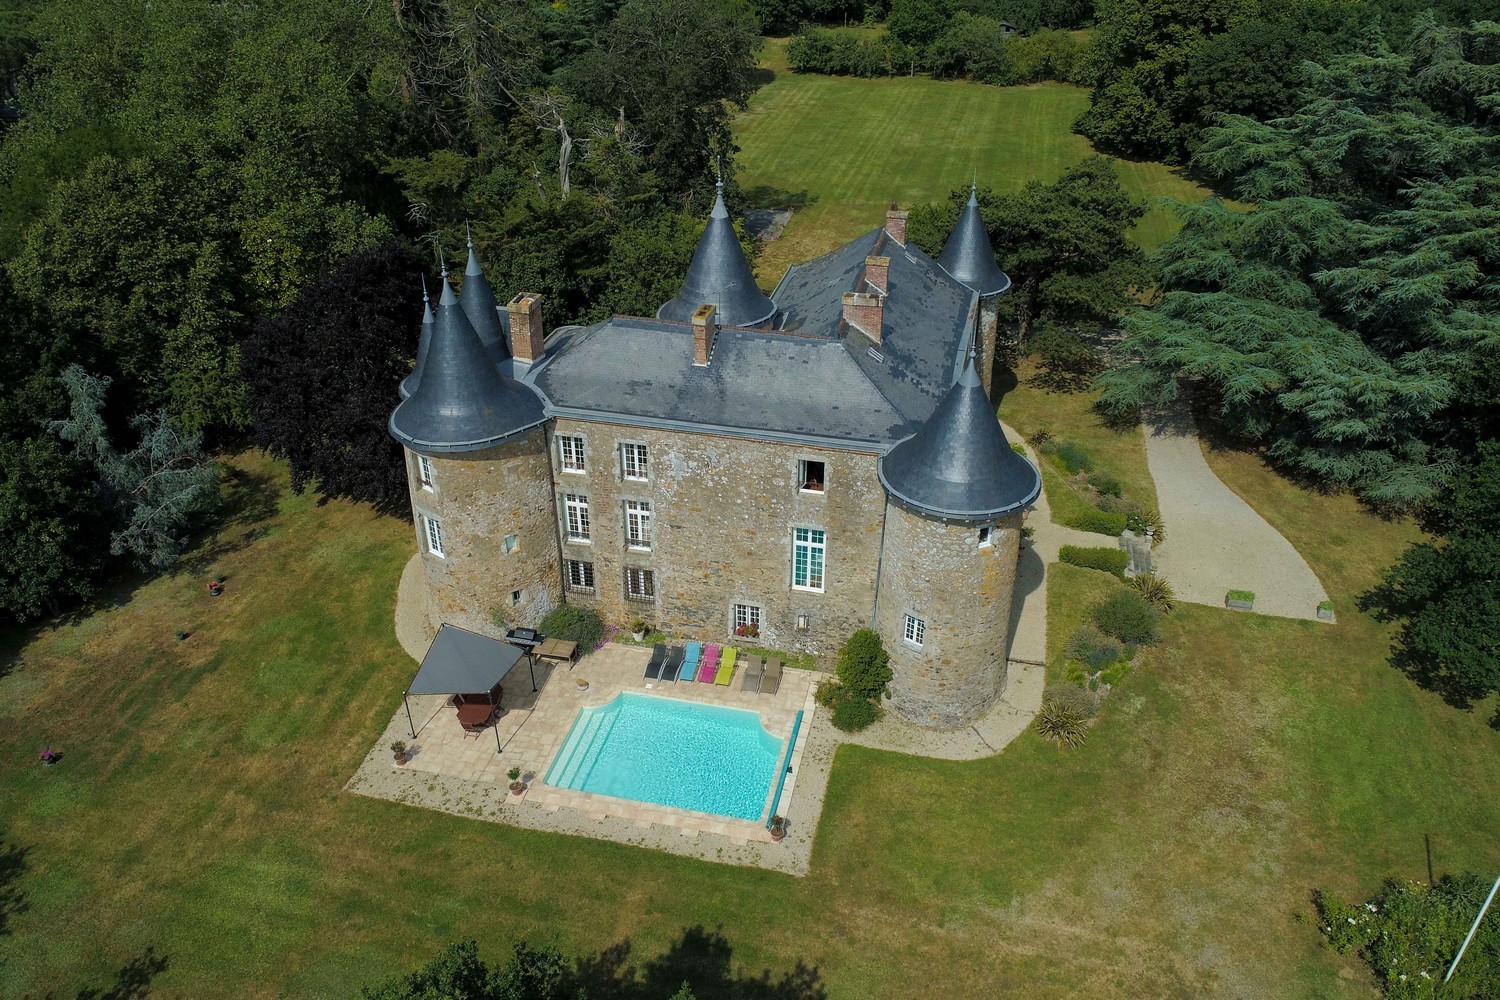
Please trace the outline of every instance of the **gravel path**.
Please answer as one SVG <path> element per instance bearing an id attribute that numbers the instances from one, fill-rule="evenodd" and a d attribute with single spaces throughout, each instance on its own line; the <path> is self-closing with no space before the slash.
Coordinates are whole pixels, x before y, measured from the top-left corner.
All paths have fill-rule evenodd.
<path id="1" fill-rule="evenodd" d="M 1156 486 L 1160 511 L 1166 527 L 1166 538 L 1152 554 L 1157 569 L 1170 583 L 1178 600 L 1223 607 L 1228 589 L 1250 590 L 1255 594 L 1254 612 L 1275 616 L 1317 619 L 1316 608 L 1328 596 L 1314 573 L 1292 544 L 1214 474 L 1205 459 L 1190 415 L 1150 415 L 1145 426 L 1148 466 Z"/>

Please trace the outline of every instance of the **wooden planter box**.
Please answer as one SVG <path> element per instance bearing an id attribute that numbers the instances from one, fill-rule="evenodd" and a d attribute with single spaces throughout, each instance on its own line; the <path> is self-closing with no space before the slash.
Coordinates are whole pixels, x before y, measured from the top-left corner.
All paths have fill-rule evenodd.
<path id="1" fill-rule="evenodd" d="M 1334 610 L 1330 608 L 1320 608 L 1317 609 L 1317 618 L 1326 621 L 1334 621 L 1335 617 Z"/>
<path id="2" fill-rule="evenodd" d="M 1229 609 L 1247 611 L 1253 611 L 1254 603 L 1253 599 L 1249 601 L 1231 598 L 1226 598 L 1226 605 Z"/>

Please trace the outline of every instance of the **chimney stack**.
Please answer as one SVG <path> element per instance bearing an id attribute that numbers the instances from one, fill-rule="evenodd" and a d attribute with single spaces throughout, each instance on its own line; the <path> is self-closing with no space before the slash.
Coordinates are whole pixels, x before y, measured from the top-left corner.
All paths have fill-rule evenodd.
<path id="1" fill-rule="evenodd" d="M 843 319 L 846 324 L 857 328 L 877 344 L 881 344 L 881 333 L 883 314 L 883 296 L 874 292 L 845 292 L 842 299 L 843 307 Z"/>
<path id="2" fill-rule="evenodd" d="M 694 366 L 708 366 L 718 326 L 715 305 L 705 304 L 699 307 L 691 318 L 694 335 Z"/>
<path id="3" fill-rule="evenodd" d="M 545 351 L 542 309 L 542 298 L 539 294 L 522 292 L 516 295 L 507 305 L 510 322 L 512 355 L 518 363 L 533 364 L 542 359 Z"/>
<path id="4" fill-rule="evenodd" d="M 890 258 L 886 256 L 871 256 L 866 258 L 865 269 L 865 281 L 877 292 L 883 296 L 889 293 L 888 278 L 888 273 Z"/>
<path id="5" fill-rule="evenodd" d="M 899 211 L 897 204 L 893 202 L 886 215 L 885 232 L 900 245 L 905 247 L 907 238 L 907 227 L 908 213 L 904 211 Z"/>

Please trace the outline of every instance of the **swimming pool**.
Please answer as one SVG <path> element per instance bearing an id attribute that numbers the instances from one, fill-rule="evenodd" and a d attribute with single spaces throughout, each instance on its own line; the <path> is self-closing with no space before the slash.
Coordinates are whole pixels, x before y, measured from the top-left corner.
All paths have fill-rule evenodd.
<path id="1" fill-rule="evenodd" d="M 627 692 L 602 707 L 581 709 L 544 781 L 549 785 L 750 820 L 760 820 L 782 753 L 784 742 L 772 736 L 760 725 L 758 713 Z"/>

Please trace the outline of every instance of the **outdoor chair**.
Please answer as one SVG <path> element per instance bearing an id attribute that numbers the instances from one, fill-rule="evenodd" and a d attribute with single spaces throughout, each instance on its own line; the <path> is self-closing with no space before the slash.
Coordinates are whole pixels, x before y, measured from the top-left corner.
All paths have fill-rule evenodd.
<path id="1" fill-rule="evenodd" d="M 767 663 L 761 682 L 760 692 L 774 695 L 778 692 L 783 670 L 783 665 L 780 657 L 772 657 Z"/>
<path id="2" fill-rule="evenodd" d="M 695 678 L 702 653 L 702 644 L 697 642 L 688 642 L 686 649 L 685 658 L 680 674 L 680 681 L 692 682 Z"/>
<path id="3" fill-rule="evenodd" d="M 665 662 L 661 672 L 661 681 L 666 682 L 675 682 L 678 678 L 678 673 L 684 660 L 684 649 L 679 646 L 669 646 Z"/>
<path id="4" fill-rule="evenodd" d="M 498 686 L 491 694 L 461 694 L 455 696 L 454 701 L 457 707 L 457 718 L 466 736 L 476 736 L 485 729 L 501 706 L 502 689 Z"/>
<path id="5" fill-rule="evenodd" d="M 742 678 L 740 688 L 741 692 L 759 693 L 765 662 L 764 656 L 748 656 L 745 660 L 742 672 Z"/>
<path id="6" fill-rule="evenodd" d="M 739 650 L 735 647 L 726 647 L 723 652 L 723 658 L 715 674 L 715 684 L 721 686 L 729 686 L 731 683 Z"/>
<path id="7" fill-rule="evenodd" d="M 665 644 L 654 644 L 651 657 L 645 669 L 644 679 L 659 679 L 667 657 L 667 650 Z"/>
<path id="8" fill-rule="evenodd" d="M 715 644 L 708 644 L 705 648 L 702 661 L 699 667 L 697 680 L 702 683 L 713 684 L 720 659 L 720 647 Z"/>

